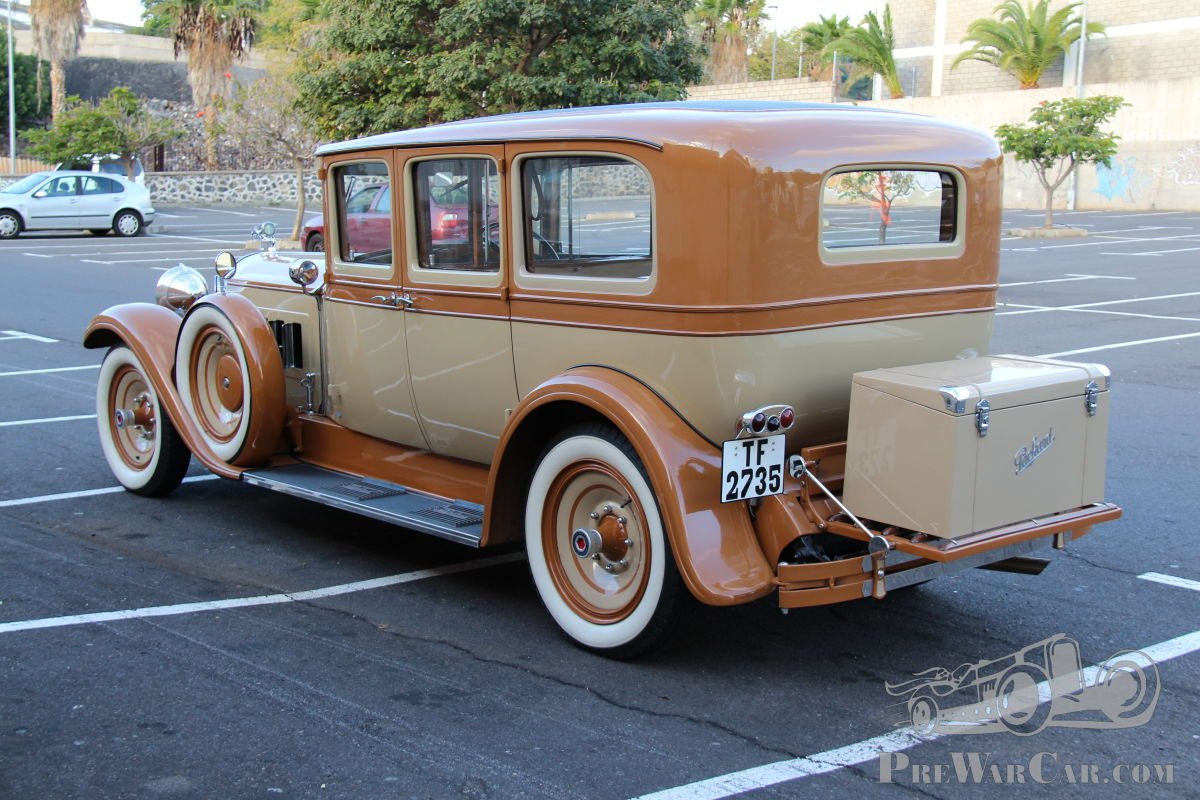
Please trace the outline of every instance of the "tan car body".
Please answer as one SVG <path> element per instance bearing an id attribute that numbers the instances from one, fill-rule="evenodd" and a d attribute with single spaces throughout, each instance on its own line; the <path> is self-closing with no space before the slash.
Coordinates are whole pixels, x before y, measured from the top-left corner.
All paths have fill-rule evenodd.
<path id="1" fill-rule="evenodd" d="M 704 603 L 728 606 L 776 593 L 783 608 L 883 595 L 892 576 L 919 566 L 984 563 L 1027 541 L 1062 544 L 1121 511 L 1093 496 L 1103 487 L 1103 438 L 1094 441 L 1089 496 L 1037 519 L 1012 520 L 961 540 L 882 521 L 856 525 L 829 495 L 841 493 L 853 375 L 873 370 L 952 360 L 988 352 L 997 287 L 1002 159 L 994 139 L 978 130 L 926 117 L 875 110 L 827 107 L 661 104 L 514 115 L 372 137 L 320 149 L 319 173 L 326 182 L 325 220 L 337 220 L 333 174 L 339 166 L 368 162 L 386 165 L 393 188 L 392 265 L 367 265 L 340 258 L 340 225 L 328 222 L 325 258 L 317 282 L 303 289 L 286 276 L 302 256 L 270 253 L 242 259 L 225 292 L 209 293 L 189 311 L 208 304 L 230 319 L 246 352 L 247 443 L 235 459 L 218 457 L 181 401 L 173 374 L 181 317 L 152 305 L 117 306 L 96 317 L 86 337 L 89 348 L 124 343 L 138 355 L 165 409 L 194 456 L 219 475 L 236 478 L 248 468 L 303 463 L 484 507 L 479 547 L 519 541 L 525 536 L 524 493 L 543 448 L 564 425 L 596 419 L 614 427 L 636 450 L 658 504 L 675 562 L 689 591 Z M 652 185 L 652 269 L 647 279 L 537 275 L 524 270 L 521 199 L 516 176 L 525 158 L 554 154 L 612 156 L 642 166 Z M 830 175 L 855 169 L 935 169 L 955 182 L 953 241 L 834 249 L 823 242 Z M 500 268 L 495 273 L 428 269 L 417 263 L 411 170 L 423 160 L 453 157 L 488 158 L 498 170 Z M 721 503 L 722 441 L 733 438 L 743 412 L 772 404 L 793 405 L 797 420 L 787 433 L 787 454 L 803 456 L 809 469 L 787 475 L 783 493 L 752 501 Z M 866 555 L 787 564 L 784 554 L 799 536 L 834 535 L 856 543 Z M 296 323 L 302 335 L 302 368 L 283 368 L 271 324 Z M 919 489 L 934 507 L 952 487 L 926 481 Z"/>

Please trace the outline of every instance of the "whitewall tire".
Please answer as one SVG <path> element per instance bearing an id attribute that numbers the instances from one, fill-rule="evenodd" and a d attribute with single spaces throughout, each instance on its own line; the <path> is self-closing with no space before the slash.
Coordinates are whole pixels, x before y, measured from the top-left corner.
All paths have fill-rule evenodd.
<path id="1" fill-rule="evenodd" d="M 161 405 L 156 391 L 140 361 L 128 347 L 118 346 L 110 349 L 101 366 L 97 391 L 97 415 L 100 443 L 108 466 L 122 486 L 131 492 L 148 496 L 165 496 L 180 484 L 188 467 L 190 453 Z"/>
<path id="2" fill-rule="evenodd" d="M 534 583 L 548 611 L 565 634 L 580 646 L 614 657 L 632 657 L 650 648 L 666 631 L 681 585 L 655 497 L 635 451 L 626 439 L 610 425 L 588 424 L 566 430 L 544 451 L 531 479 L 526 507 L 526 547 Z"/>
<path id="3" fill-rule="evenodd" d="M 180 331 L 176 350 L 175 379 L 183 406 L 198 423 L 198 430 L 205 443 L 216 456 L 227 462 L 233 462 L 242 450 L 250 427 L 251 385 L 245 348 L 234 326 L 227 316 L 214 306 L 198 305 L 186 317 Z"/>

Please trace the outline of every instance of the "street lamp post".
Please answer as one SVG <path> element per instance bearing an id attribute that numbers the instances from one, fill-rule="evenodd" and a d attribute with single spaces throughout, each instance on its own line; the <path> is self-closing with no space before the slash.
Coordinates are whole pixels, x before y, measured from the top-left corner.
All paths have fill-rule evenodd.
<path id="1" fill-rule="evenodd" d="M 8 86 L 8 111 L 10 162 L 10 173 L 16 175 L 15 103 L 14 67 L 13 54 L 14 45 L 12 29 L 12 0 L 8 0 L 7 7 L 8 14 L 7 25 L 7 64 Z"/>

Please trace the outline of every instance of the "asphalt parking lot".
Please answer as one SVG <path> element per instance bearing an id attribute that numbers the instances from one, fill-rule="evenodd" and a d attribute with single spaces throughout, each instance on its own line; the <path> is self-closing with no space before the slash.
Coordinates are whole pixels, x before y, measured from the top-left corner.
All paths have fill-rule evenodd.
<path id="1" fill-rule="evenodd" d="M 1089 229 L 1086 239 L 1005 239 L 993 351 L 1103 362 L 1113 371 L 1107 493 L 1126 513 L 1058 554 L 1040 577 L 975 570 L 887 598 L 782 615 L 770 600 L 731 609 L 694 608 L 662 651 L 633 663 L 610 662 L 577 650 L 560 637 L 539 602 L 519 553 L 484 554 L 208 475 L 194 463 L 186 483 L 167 500 L 145 500 L 117 489 L 97 445 L 94 392 L 100 354 L 79 345 L 87 320 L 109 304 L 151 299 L 158 271 L 181 262 L 207 271 L 216 252 L 244 245 L 250 225 L 268 219 L 287 229 L 289 209 L 167 209 L 150 235 L 133 240 L 73 234 L 28 235 L 0 243 L 0 792 L 2 800 L 65 798 L 522 798 L 991 797 L 998 782 L 1035 796 L 1195 798 L 1200 774 L 1200 574 L 1192 524 L 1200 510 L 1200 212 L 1061 214 L 1057 221 Z M 1134 648 L 1157 661 L 1161 695 L 1146 725 L 1113 731 L 1053 726 L 1029 738 L 1002 733 L 917 740 L 885 686 L 924 670 L 1000 657 L 1061 632 L 1078 641 L 1085 666 Z M 1009 211 L 1005 228 L 1040 224 L 1040 212 Z M 881 750 L 894 755 L 881 776 Z"/>

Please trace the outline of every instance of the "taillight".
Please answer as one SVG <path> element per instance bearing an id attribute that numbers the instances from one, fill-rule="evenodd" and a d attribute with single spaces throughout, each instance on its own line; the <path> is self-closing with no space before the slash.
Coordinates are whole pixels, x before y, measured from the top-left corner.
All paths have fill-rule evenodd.
<path id="1" fill-rule="evenodd" d="M 443 230 L 456 228 L 458 223 L 459 218 L 457 214 L 453 213 L 444 213 L 441 219 L 440 226 Z"/>

